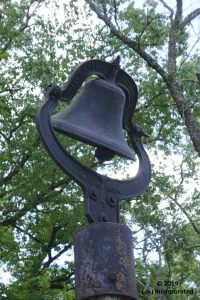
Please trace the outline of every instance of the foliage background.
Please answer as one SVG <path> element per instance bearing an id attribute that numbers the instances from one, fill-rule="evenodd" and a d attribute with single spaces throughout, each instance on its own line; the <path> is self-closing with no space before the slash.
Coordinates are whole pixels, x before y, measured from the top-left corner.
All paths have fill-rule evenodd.
<path id="1" fill-rule="evenodd" d="M 199 107 L 199 80 L 196 74 L 199 70 L 199 21 L 200 9 L 185 1 L 145 1 L 142 6 L 130 1 L 65 1 L 37 0 L 5 1 L 1 0 L 0 5 L 0 73 L 0 139 L 1 143 L 0 170 L 0 243 L 1 275 L 0 294 L 2 299 L 17 300 L 34 299 L 74 299 L 73 242 L 73 231 L 86 223 L 83 210 L 82 194 L 79 188 L 57 168 L 48 156 L 39 141 L 35 126 L 35 114 L 43 99 L 42 91 L 52 82 L 62 85 L 77 64 L 88 59 L 96 58 L 109 61 L 120 53 L 123 68 L 133 77 L 139 88 L 139 99 L 133 122 L 142 125 L 151 138 L 144 141 L 152 160 L 152 181 L 148 190 L 144 195 L 121 206 L 121 221 L 127 223 L 132 229 L 134 246 L 136 255 L 136 268 L 138 291 L 140 299 L 184 299 L 178 296 L 167 296 L 143 295 L 145 290 L 156 288 L 157 281 L 173 280 L 179 282 L 179 289 L 194 289 L 195 293 L 190 299 L 200 299 L 199 256 L 200 239 L 199 172 L 200 139 L 199 128 L 200 112 Z M 66 138 L 61 140 L 79 160 L 93 168 L 98 168 L 98 163 L 93 157 L 94 149 Z M 112 172 L 123 177 L 128 163 L 119 158 L 110 163 L 99 166 L 101 172 Z M 9 284 L 4 281 L 7 271 L 12 277 Z M 135 164 L 129 167 L 135 169 Z"/>

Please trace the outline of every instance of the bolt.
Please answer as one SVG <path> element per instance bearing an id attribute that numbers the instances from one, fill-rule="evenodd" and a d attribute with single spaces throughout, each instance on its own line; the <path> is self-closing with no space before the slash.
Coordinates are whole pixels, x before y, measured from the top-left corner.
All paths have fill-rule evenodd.
<path id="1" fill-rule="evenodd" d="M 117 199 L 113 194 L 109 194 L 107 198 L 107 203 L 110 205 L 108 206 L 115 207 L 117 204 Z"/>
<path id="2" fill-rule="evenodd" d="M 113 272 L 109 274 L 109 277 L 111 281 L 116 281 L 117 277 L 117 276 L 116 272 Z"/>
<path id="3" fill-rule="evenodd" d="M 115 199 L 111 196 L 109 200 L 113 205 L 115 203 Z"/>
<path id="4" fill-rule="evenodd" d="M 90 192 L 90 196 L 92 200 L 97 200 L 98 198 L 98 191 L 96 189 L 92 188 Z"/>

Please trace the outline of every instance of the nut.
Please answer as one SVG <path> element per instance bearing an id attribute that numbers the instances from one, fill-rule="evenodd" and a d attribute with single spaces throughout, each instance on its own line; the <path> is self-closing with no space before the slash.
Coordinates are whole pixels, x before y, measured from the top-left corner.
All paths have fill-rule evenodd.
<path id="1" fill-rule="evenodd" d="M 106 199 L 109 206 L 114 207 L 117 205 L 118 201 L 118 200 L 113 194 L 109 194 L 107 197 L 107 199 Z"/>
<path id="2" fill-rule="evenodd" d="M 89 194 L 91 199 L 93 200 L 97 200 L 99 196 L 98 191 L 97 189 L 93 188 L 91 189 Z"/>

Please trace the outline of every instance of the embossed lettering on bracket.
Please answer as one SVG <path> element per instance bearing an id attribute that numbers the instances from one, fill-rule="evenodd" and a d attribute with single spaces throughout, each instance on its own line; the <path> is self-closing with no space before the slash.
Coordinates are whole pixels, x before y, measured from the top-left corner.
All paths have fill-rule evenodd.
<path id="1" fill-rule="evenodd" d="M 105 190 L 109 192 L 114 193 L 120 194 L 120 190 L 118 188 L 112 187 L 105 187 Z"/>

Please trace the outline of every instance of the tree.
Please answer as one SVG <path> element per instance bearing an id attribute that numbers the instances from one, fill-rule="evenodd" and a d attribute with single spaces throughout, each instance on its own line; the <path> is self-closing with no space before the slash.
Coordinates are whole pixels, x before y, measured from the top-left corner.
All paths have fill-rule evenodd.
<path id="1" fill-rule="evenodd" d="M 66 2 L 63 8 L 56 1 L 46 0 L 28 0 L 9 1 L 0 4 L 1 71 L 0 88 L 1 123 L 0 132 L 1 151 L 0 204 L 1 208 L 0 221 L 0 248 L 1 266 L 12 274 L 13 280 L 8 286 L 1 282 L 0 289 L 1 296 L 8 300 L 66 298 L 71 300 L 74 296 L 74 281 L 73 260 L 70 256 L 73 251 L 73 231 L 85 223 L 81 190 L 58 169 L 46 154 L 38 138 L 35 126 L 35 114 L 43 99 L 42 92 L 51 82 L 62 85 L 78 62 L 93 58 L 111 60 L 120 52 L 123 66 L 133 77 L 139 86 L 140 96 L 133 121 L 143 126 L 151 136 L 148 141 L 144 141 L 152 153 L 157 151 L 158 157 L 180 153 L 181 163 L 173 167 L 175 174 L 166 175 L 164 162 L 157 168 L 153 167 L 152 185 L 146 194 L 130 203 L 122 203 L 121 218 L 124 223 L 129 213 L 135 248 L 141 256 L 136 259 L 138 290 L 154 285 L 157 279 L 181 279 L 181 285 L 188 287 L 192 283 L 198 286 L 199 282 L 196 272 L 198 268 L 199 220 L 196 212 L 199 208 L 199 192 L 197 188 L 187 193 L 188 185 L 195 181 L 198 183 L 198 166 L 195 161 L 198 151 L 198 135 L 193 139 L 189 129 L 194 123 L 197 134 L 199 113 L 198 100 L 199 87 L 194 69 L 198 59 L 197 54 L 189 55 L 187 41 L 190 35 L 186 29 L 198 13 L 199 9 L 180 20 L 181 2 L 177 0 L 177 11 L 172 14 L 172 10 L 162 1 L 166 10 L 163 14 L 156 10 L 156 2 L 152 1 L 146 3 L 143 9 L 137 9 L 128 1 L 87 1 L 105 22 L 106 26 L 96 20 L 88 5 L 83 8 L 77 5 L 76 1 Z M 93 157 L 94 149 L 65 138 L 58 136 L 66 147 L 79 159 L 88 166 L 119 172 L 119 163 L 124 161 L 118 158 L 109 164 L 99 166 Z M 170 33 L 172 44 L 170 52 L 176 63 L 176 70 L 172 72 L 174 66 L 168 67 L 165 50 Z M 158 262 L 150 262 L 149 255 L 153 250 L 159 257 Z M 190 257 L 191 270 L 187 269 L 187 261 Z M 171 22 L 167 16 L 169 10 L 171 15 Z M 182 100 L 183 111 L 178 105 Z M 191 140 L 196 151 L 192 150 Z M 184 274 L 190 279 L 187 283 Z M 138 231 L 144 238 L 142 242 Z M 63 19 L 59 19 L 64 10 Z M 62 257 L 62 265 L 58 260 Z M 186 131 L 187 126 L 190 140 Z"/>
<path id="2" fill-rule="evenodd" d="M 185 88 L 185 80 L 195 80 L 195 70 L 193 70 L 192 78 L 187 78 L 183 71 L 189 55 L 187 45 L 188 32 L 187 28 L 192 22 L 196 18 L 200 15 L 200 7 L 194 10 L 184 17 L 183 14 L 183 0 L 177 0 L 175 9 L 173 9 L 164 1 L 151 1 L 145 2 L 143 10 L 135 8 L 133 2 L 125 1 L 99 1 L 85 0 L 91 8 L 106 25 L 113 36 L 129 49 L 133 51 L 151 68 L 156 72 L 158 80 L 162 80 L 170 96 L 174 102 L 177 111 L 184 122 L 196 152 L 200 155 L 200 131 L 198 121 L 196 117 L 196 110 L 194 106 L 195 99 L 188 101 L 187 92 Z M 156 10 L 159 2 L 165 7 L 168 13 L 165 15 Z M 193 63 L 198 60 L 193 57 Z M 198 43 L 198 38 L 194 43 Z M 165 50 L 167 47 L 167 54 Z"/>
<path id="3" fill-rule="evenodd" d="M 73 297 L 74 283 L 74 274 L 72 260 L 69 256 L 72 248 L 74 230 L 85 222 L 83 211 L 82 195 L 79 189 L 57 168 L 46 154 L 39 140 L 35 125 L 35 114 L 43 99 L 42 91 L 52 82 L 63 83 L 72 67 L 72 63 L 76 64 L 78 47 L 73 51 L 73 43 L 70 44 L 72 31 L 67 35 L 71 22 L 59 22 L 59 15 L 50 12 L 48 6 L 50 5 L 54 13 L 61 8 L 53 1 L 31 0 L 18 1 L 7 1 L 0 4 L 1 21 L 0 28 L 1 47 L 0 54 L 1 64 L 0 68 L 1 76 L 0 86 L 1 126 L 0 131 L 1 151 L 0 204 L 1 208 L 0 225 L 0 247 L 1 267 L 13 276 L 13 283 L 9 286 L 1 285 L 1 294 L 7 299 L 49 299 L 60 296 Z M 83 156 L 83 160 L 89 166 L 94 164 L 91 154 L 91 148 L 86 148 L 67 139 L 63 141 L 76 157 Z M 61 266 L 56 263 L 63 254 L 66 254 Z M 70 57 L 65 54 L 65 46 L 68 50 Z M 48 10 L 50 15 L 45 15 Z"/>

